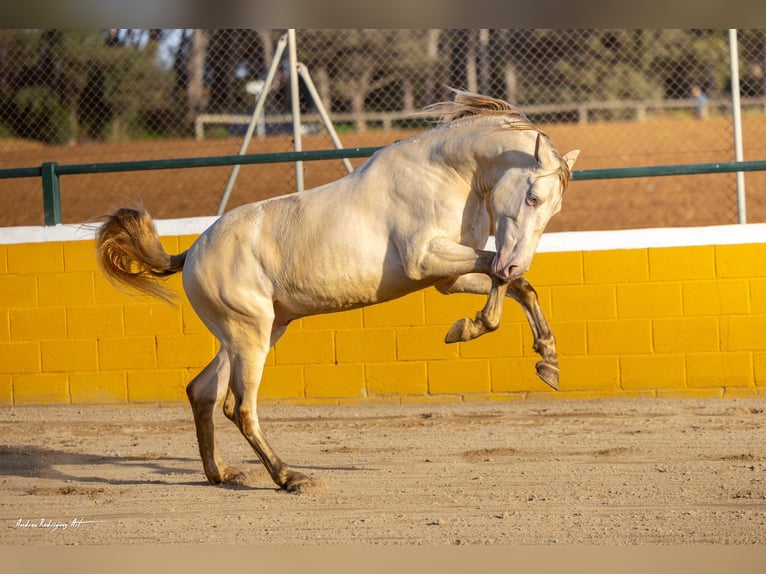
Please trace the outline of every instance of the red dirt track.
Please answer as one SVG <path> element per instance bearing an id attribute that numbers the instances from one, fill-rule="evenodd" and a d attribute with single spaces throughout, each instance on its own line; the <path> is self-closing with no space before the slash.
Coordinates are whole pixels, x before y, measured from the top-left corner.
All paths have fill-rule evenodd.
<path id="1" fill-rule="evenodd" d="M 628 179 L 573 182 L 566 194 L 563 211 L 552 220 L 548 231 L 713 225 L 737 222 L 734 174 L 717 175 Z M 544 126 L 561 153 L 577 147 L 582 150 L 576 169 L 733 161 L 731 126 L 726 119 L 701 120 L 655 119 L 643 123 L 629 122 Z M 64 223 L 80 223 L 140 200 L 157 219 L 214 215 L 231 170 L 225 167 L 107 174 L 63 177 L 61 185 Z M 47 161 L 70 164 L 168 158 L 231 155 L 238 153 L 241 138 L 203 141 L 181 140 L 48 147 L 33 143 L 0 140 L 0 169 L 37 166 Z M 242 167 L 228 207 L 291 192 L 294 188 L 294 169 L 292 163 Z M 0 180 L 0 226 L 38 225 L 42 223 L 41 179 L 24 179 Z M 766 172 L 747 173 L 748 222 L 766 222 Z M 766 158 L 766 118 L 750 117 L 745 120 L 745 141 L 746 159 Z M 387 132 L 375 131 L 364 134 L 340 134 L 345 147 L 383 146 L 418 133 L 411 131 Z M 338 178 L 345 173 L 340 161 L 304 162 L 306 189 Z M 248 154 L 292 150 L 291 138 L 281 136 L 252 141 Z M 303 149 L 329 149 L 333 144 L 325 134 L 305 137 Z M 357 166 L 362 160 L 351 161 Z"/>

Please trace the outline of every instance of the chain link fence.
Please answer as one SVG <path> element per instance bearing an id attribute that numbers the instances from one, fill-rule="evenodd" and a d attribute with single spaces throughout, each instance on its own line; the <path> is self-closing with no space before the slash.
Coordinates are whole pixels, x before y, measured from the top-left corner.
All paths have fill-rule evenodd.
<path id="1" fill-rule="evenodd" d="M 514 102 L 548 133 L 559 150 L 582 149 L 576 169 L 729 161 L 734 159 L 728 34 L 725 30 L 412 30 L 297 30 L 296 59 L 305 65 L 317 96 L 313 97 L 305 78 L 298 85 L 303 149 L 326 149 L 334 146 L 317 112 L 317 98 L 329 113 L 342 144 L 347 147 L 385 145 L 428 128 L 430 119 L 412 116 L 421 107 L 451 97 L 448 86 L 476 91 Z M 103 30 L 7 30 L 0 30 L 0 168 L 33 166 L 49 160 L 64 164 L 237 154 L 258 98 L 265 91 L 265 105 L 248 154 L 294 149 L 288 49 L 278 64 L 271 84 L 265 81 L 284 30 L 117 29 Z M 738 221 L 734 174 L 573 182 L 561 213 L 551 223 L 550 230 L 601 229 L 722 224 Z M 156 218 L 214 215 L 232 169 L 197 168 L 156 172 L 71 176 L 62 180 L 64 222 L 81 222 L 140 199 Z M 766 30 L 738 31 L 745 160 L 766 158 Z M 227 208 L 295 190 L 295 173 L 290 164 L 242 167 Z M 0 180 L 0 225 L 38 225 L 42 220 L 38 180 Z M 765 177 L 756 173 L 746 174 L 748 221 L 766 221 Z M 346 174 L 342 162 L 304 162 L 306 188 L 327 182 Z"/>

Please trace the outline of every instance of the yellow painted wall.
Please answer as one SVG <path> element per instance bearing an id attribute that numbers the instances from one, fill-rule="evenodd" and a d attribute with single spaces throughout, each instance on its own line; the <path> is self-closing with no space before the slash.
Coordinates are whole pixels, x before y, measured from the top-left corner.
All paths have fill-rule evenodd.
<path id="1" fill-rule="evenodd" d="M 552 391 L 535 376 L 531 333 L 519 307 L 508 299 L 501 329 L 469 343 L 445 345 L 442 338 L 456 318 L 474 315 L 485 299 L 467 295 L 444 296 L 431 289 L 379 306 L 296 321 L 269 356 L 261 398 L 292 402 L 339 402 L 363 399 L 404 401 L 598 397 L 607 396 L 766 396 L 766 244 L 538 253 L 528 277 L 535 286 L 558 340 L 561 368 L 561 391 Z M 126 296 L 105 280 L 96 268 L 92 241 L 56 242 L 0 245 L 0 405 L 183 402 L 185 385 L 213 356 L 217 345 L 184 299 L 176 308 L 146 297 Z M 194 237 L 163 237 L 165 248 L 174 253 L 186 248 Z M 180 276 L 168 283 L 180 293 Z"/>

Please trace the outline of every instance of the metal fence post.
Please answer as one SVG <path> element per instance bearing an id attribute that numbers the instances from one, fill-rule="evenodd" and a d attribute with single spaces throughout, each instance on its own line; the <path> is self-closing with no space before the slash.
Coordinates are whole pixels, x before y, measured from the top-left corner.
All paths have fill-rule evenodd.
<path id="1" fill-rule="evenodd" d="M 729 29 L 729 40 L 731 79 L 732 102 L 732 114 L 734 133 L 735 157 L 735 161 L 740 162 L 744 160 L 742 129 L 741 110 L 739 68 L 738 43 L 737 29 Z M 744 172 L 736 172 L 737 203 L 738 215 L 738 223 L 743 224 L 747 222 L 746 209 L 746 202 L 745 181 Z"/>
<path id="2" fill-rule="evenodd" d="M 57 171 L 58 164 L 54 162 L 42 163 L 41 170 L 43 189 L 44 223 L 47 227 L 62 223 L 62 215 L 59 178 Z"/>

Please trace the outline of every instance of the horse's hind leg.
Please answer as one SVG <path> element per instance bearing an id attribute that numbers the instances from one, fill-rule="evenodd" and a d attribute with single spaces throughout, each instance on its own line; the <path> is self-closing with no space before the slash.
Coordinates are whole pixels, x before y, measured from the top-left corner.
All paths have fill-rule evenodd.
<path id="1" fill-rule="evenodd" d="M 521 305 L 529 322 L 534 338 L 533 348 L 543 359 L 536 364 L 536 371 L 539 377 L 550 386 L 555 389 L 559 389 L 559 367 L 554 336 L 539 304 L 537 293 L 530 283 L 521 276 L 509 283 L 508 295 L 518 301 Z"/>
<path id="2" fill-rule="evenodd" d="M 232 371 L 230 384 L 231 396 L 226 398 L 229 404 L 225 409 L 231 408 L 231 417 L 258 456 L 277 485 L 290 492 L 298 492 L 305 487 L 312 484 L 311 479 L 306 475 L 290 468 L 274 451 L 267 441 L 260 427 L 257 414 L 257 395 L 267 354 L 271 345 L 284 332 L 284 328 L 274 329 L 271 321 L 239 335 L 236 340 L 247 341 L 248 346 L 231 352 Z M 265 336 L 261 333 L 265 330 L 271 334 Z"/>
<path id="3" fill-rule="evenodd" d="M 213 415 L 216 404 L 220 403 L 228 387 L 230 371 L 228 356 L 221 349 L 216 356 L 188 385 L 186 390 L 193 412 L 199 448 L 205 474 L 209 482 L 216 484 L 231 481 L 242 474 L 236 469 L 228 466 L 222 460 L 215 440 Z"/>

